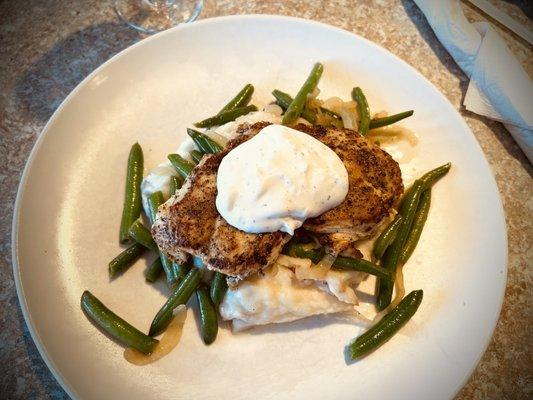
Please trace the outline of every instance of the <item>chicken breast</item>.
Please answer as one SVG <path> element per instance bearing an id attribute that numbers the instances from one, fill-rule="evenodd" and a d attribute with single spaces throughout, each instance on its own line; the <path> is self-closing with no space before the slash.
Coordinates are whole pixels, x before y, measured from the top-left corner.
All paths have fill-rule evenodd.
<path id="1" fill-rule="evenodd" d="M 230 150 L 251 137 L 244 134 L 229 143 L 227 148 L 224 152 L 206 157 L 192 172 L 181 189 L 159 208 L 152 230 L 152 234 L 160 249 L 172 258 L 184 251 L 200 258 L 208 268 L 242 279 L 272 264 L 279 255 L 284 244 L 290 239 L 290 235 L 280 232 L 264 234 L 252 234 L 241 231 L 228 224 L 217 212 L 215 202 L 217 192 L 216 183 L 216 174 L 221 160 Z"/>
<path id="2" fill-rule="evenodd" d="M 229 142 L 227 148 L 219 154 L 207 156 L 192 172 L 181 189 L 159 208 L 156 220 L 152 228 L 152 234 L 160 249 L 174 259 L 182 250 L 200 258 L 208 268 L 242 279 L 272 265 L 279 255 L 284 244 L 290 239 L 290 235 L 280 232 L 257 234 L 249 234 L 232 227 L 217 212 L 215 202 L 217 193 L 216 178 L 218 167 L 223 157 L 234 148 L 256 134 L 270 123 L 260 122 L 252 125 L 244 124 L 237 129 L 237 137 Z M 365 236 L 386 216 L 403 191 L 403 186 L 399 166 L 387 153 L 353 130 L 299 124 L 292 127 L 314 137 L 335 151 L 346 167 L 349 177 L 349 190 L 345 201 L 338 206 L 315 218 L 307 220 L 304 225 L 306 229 L 319 233 L 332 248 L 339 252 L 352 246 L 354 241 Z"/>
<path id="3" fill-rule="evenodd" d="M 310 126 L 301 124 L 293 127 L 309 134 L 328 146 L 336 153 L 343 162 L 348 172 L 349 180 L 349 190 L 346 198 L 343 203 L 315 218 L 309 219 L 305 222 L 304 227 L 314 232 L 330 234 L 332 233 L 343 234 L 345 239 L 356 240 L 368 235 L 372 230 L 384 217 L 388 216 L 391 209 L 403 192 L 403 185 L 399 165 L 390 155 L 366 138 L 359 135 L 356 131 L 347 129 L 328 128 L 320 126 Z M 341 234 L 332 236 L 340 238 Z"/>
<path id="4" fill-rule="evenodd" d="M 346 256 L 356 258 L 363 258 L 363 254 L 361 252 L 358 248 L 357 236 L 351 234 L 341 233 L 315 233 L 315 236 L 320 244 L 334 253 L 338 255 Z"/>

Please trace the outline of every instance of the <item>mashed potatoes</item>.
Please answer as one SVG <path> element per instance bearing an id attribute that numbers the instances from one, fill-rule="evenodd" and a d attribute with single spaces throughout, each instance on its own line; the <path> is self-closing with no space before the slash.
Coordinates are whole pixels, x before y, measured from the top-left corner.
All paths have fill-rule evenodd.
<path id="1" fill-rule="evenodd" d="M 364 278 L 365 274 L 359 272 L 339 271 L 325 269 L 312 265 L 311 260 L 301 259 L 281 255 L 273 267 L 266 271 L 263 276 L 256 276 L 247 279 L 234 288 L 228 290 L 220 306 L 220 314 L 224 320 L 231 320 L 235 331 L 243 330 L 252 326 L 292 321 L 314 315 L 326 314 L 351 311 L 358 302 L 353 288 Z"/>

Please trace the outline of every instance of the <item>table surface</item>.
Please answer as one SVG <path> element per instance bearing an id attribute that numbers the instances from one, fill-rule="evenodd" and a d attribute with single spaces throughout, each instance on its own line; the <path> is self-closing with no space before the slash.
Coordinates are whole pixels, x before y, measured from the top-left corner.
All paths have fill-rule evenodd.
<path id="1" fill-rule="evenodd" d="M 0 173 L 0 393 L 3 398 L 68 398 L 48 370 L 31 339 L 18 304 L 11 264 L 11 225 L 14 201 L 21 174 L 33 144 L 50 116 L 72 89 L 95 68 L 121 50 L 140 40 L 142 36 L 122 25 L 117 19 L 108 1 L 68 1 L 1 1 L 0 6 L 0 158 L 2 162 Z M 353 1 L 222 1 L 206 0 L 201 19 L 222 15 L 258 13 L 290 15 L 324 22 L 358 34 L 384 47 L 413 66 L 432 82 L 461 114 L 475 135 L 487 158 L 497 182 L 505 209 L 509 242 L 509 266 L 507 287 L 502 312 L 491 342 L 471 378 L 458 395 L 457 399 L 518 399 L 533 396 L 532 345 L 533 309 L 532 305 L 533 225 L 533 168 L 502 125 L 467 111 L 461 104 L 469 81 L 436 38 L 419 9 L 411 0 Z M 532 77 L 533 73 L 533 48 L 496 24 L 496 28 Z M 533 5 L 526 0 L 490 1 L 531 29 Z M 484 16 L 470 6 L 462 5 L 470 21 L 487 20 Z"/>

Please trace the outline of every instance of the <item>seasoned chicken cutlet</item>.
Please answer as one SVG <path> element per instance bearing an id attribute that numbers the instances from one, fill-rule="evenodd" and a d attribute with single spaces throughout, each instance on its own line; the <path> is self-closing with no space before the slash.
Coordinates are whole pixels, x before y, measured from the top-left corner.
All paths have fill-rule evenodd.
<path id="1" fill-rule="evenodd" d="M 208 268 L 242 279 L 271 265 L 278 257 L 284 244 L 290 239 L 290 235 L 280 232 L 252 234 L 241 231 L 228 224 L 218 213 L 215 203 L 217 193 L 216 178 L 218 167 L 223 157 L 231 150 L 256 134 L 269 123 L 262 122 L 251 125 L 243 124 L 237 130 L 237 137 L 229 142 L 227 148 L 219 154 L 207 156 L 195 168 L 179 191 L 159 208 L 152 230 L 153 237 L 160 249 L 172 258 L 183 250 L 200 258 Z M 292 127 L 308 134 L 330 147 L 344 163 L 349 175 L 349 188 L 347 196 L 343 203 L 319 216 L 305 221 L 304 228 L 318 233 L 336 252 L 341 252 L 358 239 L 367 235 L 389 212 L 403 191 L 403 186 L 399 166 L 387 153 L 353 130 L 299 124 Z"/>
<path id="2" fill-rule="evenodd" d="M 332 234 L 334 238 L 344 236 L 354 240 L 367 236 L 372 230 L 384 217 L 388 216 L 391 209 L 403 192 L 403 186 L 400 169 L 397 162 L 393 160 L 391 156 L 368 139 L 359 135 L 356 131 L 346 129 L 328 128 L 320 126 L 311 126 L 300 124 L 294 128 L 309 134 L 328 146 L 337 154 L 344 164 L 348 172 L 349 182 L 349 189 L 346 199 L 338 206 L 317 217 L 309 219 L 305 222 L 304 227 L 309 230 L 319 233 Z"/>
<path id="3" fill-rule="evenodd" d="M 153 237 L 160 249 L 172 258 L 181 251 L 185 251 L 200 258 L 208 268 L 242 279 L 272 264 L 279 255 L 284 244 L 290 239 L 290 235 L 280 232 L 261 234 L 252 234 L 241 231 L 228 224 L 218 213 L 215 202 L 217 192 L 216 181 L 217 170 L 221 160 L 230 150 L 251 137 L 250 135 L 242 135 L 228 143 L 227 149 L 218 154 L 204 157 L 202 161 L 192 172 L 180 190 L 159 208 L 152 230 Z"/>

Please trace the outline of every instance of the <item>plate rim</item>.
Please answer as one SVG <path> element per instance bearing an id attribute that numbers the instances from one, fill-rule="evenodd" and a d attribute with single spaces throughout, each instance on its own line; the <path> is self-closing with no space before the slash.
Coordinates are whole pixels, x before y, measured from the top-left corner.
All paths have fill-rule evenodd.
<path id="1" fill-rule="evenodd" d="M 169 29 L 144 38 L 120 51 L 104 62 L 87 75 L 64 99 L 50 117 L 40 132 L 30 152 L 21 175 L 14 204 L 11 234 L 11 251 L 13 276 L 20 308 L 30 335 L 41 357 L 56 380 L 69 396 L 74 399 L 80 398 L 78 393 L 64 377 L 60 370 L 51 359 L 40 336 L 34 327 L 34 323 L 27 305 L 20 273 L 20 267 L 18 261 L 18 228 L 21 210 L 22 199 L 33 162 L 42 144 L 49 133 L 50 127 L 60 115 L 68 103 L 102 70 L 136 48 L 164 36 L 173 34 L 181 30 L 194 29 L 199 25 L 215 24 L 227 20 L 250 20 L 257 19 L 270 20 L 274 19 L 316 26 L 342 34 L 356 37 L 377 50 L 391 56 L 401 63 L 427 84 L 434 89 L 437 95 L 441 97 L 448 108 L 459 117 L 460 123 L 470 134 L 473 143 L 482 155 L 481 159 L 489 173 L 490 177 L 489 181 L 497 195 L 497 205 L 500 222 L 503 227 L 502 238 L 504 262 L 502 266 L 504 279 L 502 279 L 497 311 L 491 319 L 491 330 L 476 361 L 454 391 L 454 398 L 468 381 L 477 367 L 493 337 L 502 309 L 507 284 L 509 256 L 508 241 L 508 232 L 501 194 L 488 160 L 477 139 L 461 114 L 451 103 L 449 99 L 427 78 L 418 70 L 401 58 L 382 46 L 356 33 L 319 21 L 283 15 L 271 14 L 244 14 L 242 15 L 227 15 L 201 19 L 191 23 L 181 24 Z"/>

